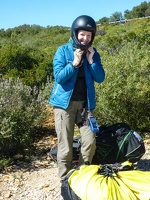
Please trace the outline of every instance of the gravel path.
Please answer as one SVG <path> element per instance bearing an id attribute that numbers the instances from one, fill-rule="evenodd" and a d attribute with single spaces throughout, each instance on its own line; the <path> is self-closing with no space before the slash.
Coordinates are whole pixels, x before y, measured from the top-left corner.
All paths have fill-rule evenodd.
<path id="1" fill-rule="evenodd" d="M 57 167 L 55 163 L 50 163 L 52 164 L 48 167 L 40 168 L 38 167 L 29 171 L 23 171 L 22 169 L 15 172 L 0 174 L 0 200 L 62 200 L 62 199 L 60 195 L 60 181 L 57 175 Z"/>
<path id="2" fill-rule="evenodd" d="M 58 176 L 57 175 L 57 165 L 47 157 L 43 159 L 45 160 L 38 160 L 37 158 L 32 160 L 32 167 L 30 166 L 29 168 L 28 164 L 20 166 L 15 165 L 10 168 L 10 170 L 8 167 L 7 172 L 5 172 L 0 174 L 0 200 L 62 200 L 62 198 L 60 194 L 60 181 Z M 137 168 L 143 170 L 149 170 L 150 172 L 150 139 L 149 139 L 145 141 L 146 152 L 139 162 L 137 164 Z"/>

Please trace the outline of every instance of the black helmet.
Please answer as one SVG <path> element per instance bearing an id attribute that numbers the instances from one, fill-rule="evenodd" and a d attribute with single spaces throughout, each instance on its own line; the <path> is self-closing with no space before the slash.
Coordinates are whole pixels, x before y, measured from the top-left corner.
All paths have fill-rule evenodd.
<path id="1" fill-rule="evenodd" d="M 78 48 L 85 50 L 86 49 L 90 47 L 88 46 L 91 46 L 95 36 L 96 30 L 96 24 L 94 20 L 90 16 L 84 15 L 80 15 L 82 16 L 77 17 L 72 24 L 71 31 L 71 36 L 73 40 L 75 47 Z M 78 30 L 83 30 L 87 31 L 92 32 L 92 38 L 90 43 L 86 45 L 82 45 L 78 40 L 77 38 L 78 32 Z"/>

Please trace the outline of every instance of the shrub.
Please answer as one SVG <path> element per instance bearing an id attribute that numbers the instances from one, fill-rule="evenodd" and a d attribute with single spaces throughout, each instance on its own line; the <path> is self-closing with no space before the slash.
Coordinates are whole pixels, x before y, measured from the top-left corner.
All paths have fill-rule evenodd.
<path id="1" fill-rule="evenodd" d="M 107 123 L 109 124 L 122 121 L 129 123 L 131 127 L 140 130 L 149 130 L 150 102 L 150 86 L 149 82 L 150 74 L 150 64 L 149 60 L 150 56 L 150 50 L 146 45 L 139 48 L 138 44 L 132 42 L 126 44 L 119 52 L 119 54 L 113 55 L 107 55 L 102 57 L 103 64 L 106 72 L 106 78 L 103 84 L 99 86 L 97 84 L 97 106 L 96 113 L 99 119 L 100 123 Z"/>
<path id="2" fill-rule="evenodd" d="M 23 153 L 25 148 L 27 148 L 31 145 L 32 141 L 32 137 L 33 128 L 39 126 L 42 119 L 46 117 L 45 101 L 42 96 L 37 93 L 39 91 L 35 88 L 32 88 L 28 86 L 23 85 L 20 79 L 14 80 L 10 78 L 7 80 L 0 77 L 0 153 L 1 157 L 2 155 L 12 156 L 18 153 Z"/>
<path id="3" fill-rule="evenodd" d="M 1 73 L 3 78 L 8 78 L 10 77 L 17 78 L 19 77 L 22 82 L 26 85 L 33 87 L 36 86 L 40 87 L 42 83 L 46 83 L 46 78 L 51 75 L 52 71 L 52 57 L 54 52 L 52 50 L 50 55 L 49 50 L 41 51 L 38 49 L 31 48 L 25 45 L 16 44 L 16 40 L 14 43 L 11 43 L 4 46 L 0 48 L 0 75 Z"/>

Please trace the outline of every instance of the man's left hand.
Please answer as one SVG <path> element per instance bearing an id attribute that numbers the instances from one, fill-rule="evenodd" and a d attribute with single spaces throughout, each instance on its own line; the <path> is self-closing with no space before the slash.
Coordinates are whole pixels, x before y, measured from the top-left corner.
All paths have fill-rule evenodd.
<path id="1" fill-rule="evenodd" d="M 87 51 L 86 56 L 89 63 L 90 64 L 94 63 L 93 62 L 93 56 L 95 52 L 93 48 L 94 47 L 90 47 Z"/>

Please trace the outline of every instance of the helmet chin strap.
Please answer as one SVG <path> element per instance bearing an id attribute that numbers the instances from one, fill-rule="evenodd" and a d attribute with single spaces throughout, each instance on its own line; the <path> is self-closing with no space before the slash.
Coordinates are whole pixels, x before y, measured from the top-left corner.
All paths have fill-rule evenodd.
<path id="1" fill-rule="evenodd" d="M 81 50 L 86 50 L 92 45 L 88 44 L 84 45 L 80 44 L 79 47 Z"/>

